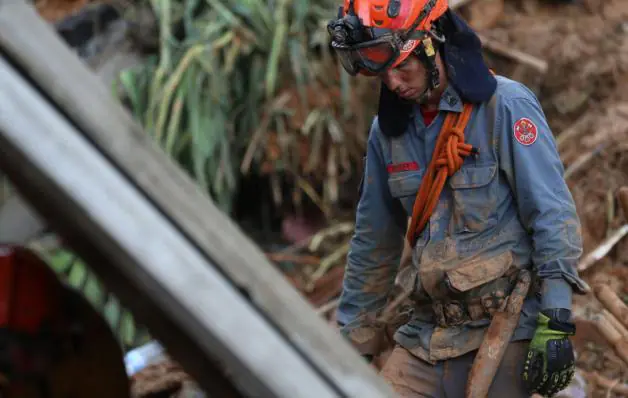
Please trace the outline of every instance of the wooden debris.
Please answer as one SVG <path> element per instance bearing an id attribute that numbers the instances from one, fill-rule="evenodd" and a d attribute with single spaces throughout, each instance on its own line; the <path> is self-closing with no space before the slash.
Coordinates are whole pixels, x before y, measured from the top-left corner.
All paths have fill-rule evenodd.
<path id="1" fill-rule="evenodd" d="M 579 156 L 576 160 L 572 162 L 570 166 L 566 169 L 564 175 L 564 180 L 569 178 L 589 164 L 601 151 L 610 144 L 607 142 L 601 144 L 592 150 Z"/>
<path id="2" fill-rule="evenodd" d="M 609 253 L 612 248 L 626 235 L 628 234 L 628 224 L 625 224 L 617 230 L 597 247 L 596 249 L 592 251 L 581 260 L 577 267 L 579 272 L 585 271 Z"/>
<path id="3" fill-rule="evenodd" d="M 610 321 L 602 314 L 598 314 L 595 318 L 595 322 L 597 327 L 599 331 L 613 348 L 618 356 L 628 365 L 628 341 L 624 339 L 620 332 L 616 329 Z"/>
<path id="4" fill-rule="evenodd" d="M 620 334 L 624 339 L 628 339 L 628 329 L 611 313 L 607 310 L 606 309 L 602 310 L 601 315 L 607 319 Z"/>
<path id="5" fill-rule="evenodd" d="M 561 152 L 561 159 L 564 163 L 564 159 L 562 157 L 562 153 L 565 148 L 566 144 L 577 138 L 582 134 L 587 131 L 587 129 L 593 122 L 593 117 L 591 113 L 585 113 L 566 129 L 557 135 L 556 142 L 559 152 Z"/>
<path id="6" fill-rule="evenodd" d="M 515 61 L 533 68 L 541 74 L 545 74 L 548 69 L 548 63 L 544 60 L 518 50 L 512 48 L 507 45 L 482 35 L 479 35 L 481 41 L 484 48 L 499 55 L 507 57 Z"/>
<path id="7" fill-rule="evenodd" d="M 595 294 L 598 299 L 611 314 L 617 318 L 620 323 L 626 327 L 628 327 L 628 307 L 608 286 L 604 285 L 597 285 L 594 289 Z"/>
<path id="8" fill-rule="evenodd" d="M 628 397 L 628 385 L 626 384 L 620 383 L 616 380 L 611 380 L 601 375 L 596 372 L 588 372 L 581 370 L 579 370 L 584 377 L 592 384 L 605 388 L 614 393 L 623 395 Z"/>
<path id="9" fill-rule="evenodd" d="M 317 313 L 324 316 L 325 315 L 329 312 L 337 308 L 338 305 L 340 301 L 340 298 L 336 298 L 328 302 L 317 309 Z"/>
<path id="10" fill-rule="evenodd" d="M 341 292 L 344 273 L 344 267 L 340 266 L 332 268 L 329 272 L 317 280 L 312 290 L 306 293 L 306 296 L 311 304 L 316 307 L 328 302 L 339 295 Z"/>
<path id="11" fill-rule="evenodd" d="M 336 263 L 340 261 L 345 258 L 350 249 L 350 245 L 348 241 L 337 248 L 329 255 L 322 259 L 319 266 L 316 270 L 310 277 L 309 281 L 305 287 L 306 292 L 310 292 L 314 287 L 316 282 Z"/>
<path id="12" fill-rule="evenodd" d="M 312 252 L 317 251 L 324 240 L 335 236 L 347 234 L 352 232 L 355 226 L 353 222 L 344 222 L 333 225 L 318 232 L 312 237 L 309 240 L 308 250 Z"/>

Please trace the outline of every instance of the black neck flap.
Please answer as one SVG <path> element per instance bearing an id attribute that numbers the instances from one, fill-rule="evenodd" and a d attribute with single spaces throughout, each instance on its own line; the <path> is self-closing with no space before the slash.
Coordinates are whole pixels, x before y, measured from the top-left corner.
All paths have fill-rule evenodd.
<path id="1" fill-rule="evenodd" d="M 456 90 L 464 102 L 471 103 L 480 103 L 490 100 L 497 86 L 497 81 L 488 68 L 483 58 L 481 42 L 475 33 L 460 17 L 449 9 L 439 20 L 438 24 L 446 39 L 445 43 L 438 46 L 447 70 L 448 81 Z M 405 131 L 411 118 L 413 104 L 399 97 L 382 83 L 380 89 L 380 94 L 378 112 L 378 124 L 384 135 L 391 137 L 401 136 Z"/>

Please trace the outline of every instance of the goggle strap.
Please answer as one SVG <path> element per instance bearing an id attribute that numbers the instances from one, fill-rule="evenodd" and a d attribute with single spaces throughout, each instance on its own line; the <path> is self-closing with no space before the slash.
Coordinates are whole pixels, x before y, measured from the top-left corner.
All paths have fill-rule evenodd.
<path id="1" fill-rule="evenodd" d="M 406 31 L 406 35 L 409 35 L 413 33 L 418 26 L 423 20 L 431 11 L 432 9 L 436 4 L 436 0 L 429 0 L 428 2 L 422 10 L 418 17 L 415 20 L 412 26 Z M 404 36 L 404 41 L 407 40 L 406 36 L 405 38 Z"/>
<path id="2" fill-rule="evenodd" d="M 408 33 L 406 37 L 408 41 L 409 40 L 422 40 L 425 38 L 426 34 L 426 32 L 424 31 L 419 31 L 415 30 L 413 31 Z"/>

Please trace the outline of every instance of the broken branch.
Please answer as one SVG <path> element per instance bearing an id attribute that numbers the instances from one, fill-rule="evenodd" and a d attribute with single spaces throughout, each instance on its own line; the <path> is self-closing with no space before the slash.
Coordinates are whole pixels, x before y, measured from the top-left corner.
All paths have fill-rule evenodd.
<path id="1" fill-rule="evenodd" d="M 604 143 L 590 151 L 578 157 L 566 170 L 564 174 L 564 179 L 568 179 L 578 171 L 585 167 L 592 160 L 608 145 L 608 143 Z"/>
<path id="2" fill-rule="evenodd" d="M 336 298 L 326 303 L 317 309 L 316 312 L 320 315 L 325 315 L 329 312 L 335 309 L 336 309 L 339 304 L 340 300 L 340 298 Z"/>
<path id="3" fill-rule="evenodd" d="M 594 292 L 596 296 L 600 302 L 623 326 L 628 327 L 628 308 L 618 296 L 607 285 L 595 285 Z"/>
<path id="4" fill-rule="evenodd" d="M 483 47 L 490 51 L 531 67 L 544 75 L 548 69 L 548 63 L 544 60 L 518 50 L 511 48 L 507 45 L 479 34 Z"/>
<path id="5" fill-rule="evenodd" d="M 599 313 L 595 318 L 595 323 L 600 333 L 608 342 L 614 349 L 617 355 L 628 365 L 628 341 L 625 340 L 621 334 L 606 317 Z"/>
<path id="6" fill-rule="evenodd" d="M 577 268 L 580 272 L 585 270 L 589 268 L 609 253 L 612 248 L 628 233 L 628 224 L 626 224 L 617 230 L 594 250 L 587 255 L 579 264 Z"/>
<path id="7" fill-rule="evenodd" d="M 611 313 L 608 310 L 604 309 L 601 313 L 609 322 L 610 323 L 617 329 L 624 339 L 628 339 L 628 329 Z"/>
<path id="8" fill-rule="evenodd" d="M 311 276 L 305 288 L 306 291 L 309 292 L 313 289 L 315 282 L 322 277 L 333 264 L 341 260 L 346 256 L 350 249 L 350 245 L 349 242 L 345 242 L 345 243 L 338 247 L 330 254 L 321 260 L 320 264 L 316 270 Z"/>

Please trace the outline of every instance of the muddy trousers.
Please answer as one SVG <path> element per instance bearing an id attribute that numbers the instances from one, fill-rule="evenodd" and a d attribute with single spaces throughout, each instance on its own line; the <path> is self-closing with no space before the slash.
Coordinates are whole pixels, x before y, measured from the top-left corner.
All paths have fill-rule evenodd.
<path id="1" fill-rule="evenodd" d="M 380 372 L 381 376 L 392 386 L 394 391 L 401 397 L 406 398 L 422 397 L 437 398 L 463 398 L 467 379 L 475 356 L 476 351 L 432 365 L 414 356 L 402 347 L 396 346 Z M 524 363 L 530 341 L 521 341 L 509 344 L 490 388 L 488 398 L 529 398 L 530 394 L 526 393 L 521 377 Z"/>

